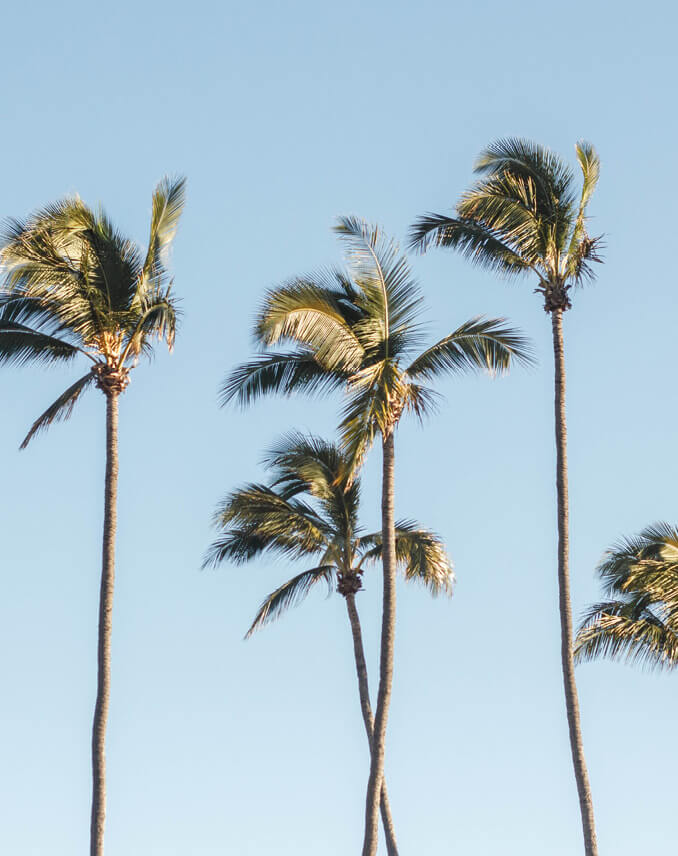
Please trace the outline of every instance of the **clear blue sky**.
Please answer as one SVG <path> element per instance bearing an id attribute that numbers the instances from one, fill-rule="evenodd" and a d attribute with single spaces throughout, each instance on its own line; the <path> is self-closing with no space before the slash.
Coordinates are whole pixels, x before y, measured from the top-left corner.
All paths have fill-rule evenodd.
<path id="1" fill-rule="evenodd" d="M 591 228 L 607 235 L 607 262 L 566 318 L 571 478 L 573 596 L 577 613 L 598 593 L 592 569 L 609 543 L 658 519 L 677 520 L 675 449 L 675 282 L 666 253 L 675 243 L 675 173 L 669 148 L 675 140 L 675 9 L 670 3 L 417 2 L 123 3 L 13 4 L 3 15 L 3 175 L 0 214 L 19 216 L 68 192 L 104 205 L 123 230 L 145 241 L 153 185 L 165 172 L 188 175 L 188 201 L 172 262 L 185 314 L 175 353 L 138 368 L 121 404 L 120 515 L 108 761 L 107 856 L 344 856 L 360 848 L 367 761 L 344 604 L 318 595 L 246 644 L 241 638 L 261 598 L 293 570 L 283 564 L 200 572 L 213 504 L 231 487 L 259 476 L 259 454 L 281 431 L 296 427 L 332 432 L 334 403 L 270 402 L 248 413 L 218 410 L 216 389 L 227 370 L 250 353 L 249 325 L 263 289 L 298 272 L 340 260 L 330 228 L 337 213 L 358 213 L 402 237 L 416 214 L 449 209 L 470 179 L 473 158 L 493 137 L 529 136 L 573 159 L 574 140 L 585 136 L 597 145 L 604 165 Z M 458 591 L 448 603 L 402 585 L 386 773 L 403 856 L 568 856 L 583 852 L 562 700 L 556 603 L 554 460 L 550 326 L 530 283 L 509 286 L 443 252 L 412 262 L 429 301 L 432 337 L 477 314 L 506 315 L 534 338 L 541 365 L 503 380 L 463 379 L 447 384 L 447 404 L 425 431 L 406 423 L 397 437 L 397 514 L 415 517 L 444 534 L 457 569 Z M 96 617 L 102 507 L 104 409 L 102 396 L 89 393 L 69 424 L 56 426 L 21 454 L 17 448 L 31 421 L 77 376 L 76 370 L 30 370 L 0 372 L 1 526 L 0 671 L 3 699 L 0 712 L 0 851 L 18 856 L 74 856 L 87 850 L 90 793 L 89 732 L 94 698 Z M 675 849 L 675 763 L 678 756 L 678 680 L 596 662 L 578 669 L 584 732 L 603 856 L 627 856 Z M 360 602 L 373 675 L 376 662 L 380 577 L 373 575 Z M 378 525 L 378 456 L 366 469 L 365 524 Z"/>

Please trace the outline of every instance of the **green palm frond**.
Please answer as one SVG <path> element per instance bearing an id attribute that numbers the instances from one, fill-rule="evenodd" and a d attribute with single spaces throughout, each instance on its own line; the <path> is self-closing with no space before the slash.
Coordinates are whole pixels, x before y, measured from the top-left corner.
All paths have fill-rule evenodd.
<path id="1" fill-rule="evenodd" d="M 74 407 L 83 392 L 95 382 L 95 376 L 92 372 L 88 372 L 66 390 L 56 400 L 34 423 L 21 444 L 21 449 L 25 449 L 36 434 L 50 426 L 54 421 L 64 421 L 70 418 Z"/>
<path id="2" fill-rule="evenodd" d="M 530 269 L 531 264 L 523 258 L 497 234 L 483 224 L 465 218 L 453 218 L 443 215 L 429 214 L 418 219 L 410 229 L 410 247 L 423 253 L 432 246 L 456 249 L 473 264 L 507 276 L 518 275 Z"/>
<path id="3" fill-rule="evenodd" d="M 323 582 L 327 583 L 328 595 L 332 591 L 336 570 L 332 565 L 322 565 L 315 568 L 310 569 L 290 579 L 269 595 L 262 603 L 245 637 L 249 638 L 255 631 L 277 619 L 288 609 L 299 604 L 317 584 Z"/>
<path id="4" fill-rule="evenodd" d="M 33 362 L 48 364 L 59 362 L 69 361 L 76 357 L 80 349 L 67 342 L 11 320 L 4 320 L 0 312 L 0 364 L 14 365 L 18 366 Z"/>
<path id="5" fill-rule="evenodd" d="M 346 316 L 346 307 L 336 294 L 323 286 L 324 273 L 290 281 L 281 287 L 268 292 L 257 320 L 255 334 L 258 340 L 267 345 L 290 341 L 312 348 L 316 361 L 331 371 L 351 371 L 361 364 L 364 350 Z"/>
<path id="6" fill-rule="evenodd" d="M 611 601 L 593 605 L 586 613 L 577 637 L 574 651 L 575 661 L 580 663 L 603 657 L 653 669 L 668 670 L 678 666 L 678 628 L 674 619 L 672 627 L 649 608 L 639 607 L 635 602 Z"/>
<path id="7" fill-rule="evenodd" d="M 508 326 L 506 319 L 486 319 L 479 316 L 464 323 L 452 333 L 419 355 L 407 370 L 408 377 L 431 379 L 443 373 L 456 373 L 470 371 L 484 370 L 494 374 L 507 371 L 514 362 L 530 365 L 534 363 L 533 350 L 529 341 L 514 328 Z"/>
<path id="8" fill-rule="evenodd" d="M 364 311 L 364 318 L 355 323 L 357 328 L 362 330 L 361 341 L 371 350 L 389 339 L 395 330 L 416 332 L 415 321 L 421 310 L 421 291 L 413 276 L 406 256 L 400 252 L 398 245 L 384 235 L 379 227 L 370 225 L 357 217 L 339 217 L 334 230 L 345 243 L 348 249 L 347 263 L 360 292 L 359 304 Z M 387 351 L 384 356 L 395 356 L 393 352 Z"/>
<path id="9" fill-rule="evenodd" d="M 576 642 L 575 653 L 579 662 L 601 656 L 627 661 L 661 669 L 678 666 L 678 529 L 666 523 L 658 523 L 644 529 L 636 536 L 623 539 L 608 550 L 597 568 L 605 592 L 611 599 L 590 608 L 585 615 Z"/>
<path id="10" fill-rule="evenodd" d="M 347 374 L 339 370 L 329 371 L 317 361 L 311 349 L 300 347 L 295 350 L 287 352 L 264 353 L 256 356 L 252 361 L 241 364 L 231 371 L 222 385 L 220 392 L 220 404 L 223 406 L 234 400 L 241 406 L 249 406 L 261 397 L 274 393 L 288 396 L 294 393 L 303 392 L 315 394 L 331 391 L 346 383 Z"/>

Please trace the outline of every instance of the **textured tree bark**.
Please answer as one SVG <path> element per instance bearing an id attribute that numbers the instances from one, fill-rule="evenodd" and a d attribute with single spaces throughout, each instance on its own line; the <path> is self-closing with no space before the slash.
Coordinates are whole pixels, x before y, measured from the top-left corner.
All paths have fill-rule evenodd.
<path id="1" fill-rule="evenodd" d="M 583 747 L 578 696 L 574 673 L 572 615 L 570 593 L 569 558 L 569 519 L 567 441 L 565 402 L 565 374 L 562 317 L 562 309 L 555 309 L 551 311 L 555 368 L 555 425 L 557 460 L 558 559 L 559 602 L 561 629 L 561 654 L 567 717 L 572 757 L 580 805 L 586 856 L 598 856 L 592 797 Z"/>
<path id="2" fill-rule="evenodd" d="M 369 694 L 368 676 L 364 651 L 360 622 L 354 594 L 350 593 L 345 598 L 352 632 L 361 708 L 370 751 L 372 754 L 374 723 Z M 386 841 L 388 856 L 398 856 L 397 846 L 393 822 L 387 792 L 386 782 L 384 777 L 382 784 L 380 799 L 380 809 Z"/>
<path id="3" fill-rule="evenodd" d="M 396 563 L 394 501 L 394 434 L 392 429 L 383 440 L 382 511 L 383 573 L 383 604 L 380 661 L 380 676 L 374 725 L 373 744 L 366 800 L 365 831 L 362 856 L 376 856 L 378 841 L 378 812 L 384 769 L 386 728 L 392 688 L 396 607 Z"/>
<path id="4" fill-rule="evenodd" d="M 104 517 L 102 559 L 102 572 L 99 607 L 97 693 L 92 732 L 92 758 L 93 786 L 90 843 L 90 856 L 103 856 L 106 801 L 105 768 L 105 738 L 110 696 L 110 658 L 114 580 L 115 540 L 117 521 L 118 433 L 118 392 L 106 392 L 106 460 Z"/>

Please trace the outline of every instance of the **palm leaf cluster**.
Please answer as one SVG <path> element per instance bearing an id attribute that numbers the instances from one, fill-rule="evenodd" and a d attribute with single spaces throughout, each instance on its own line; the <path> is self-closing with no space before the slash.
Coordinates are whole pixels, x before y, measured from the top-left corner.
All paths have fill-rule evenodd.
<path id="1" fill-rule="evenodd" d="M 88 372 L 72 384 L 34 423 L 23 444 L 56 420 L 68 418 L 82 393 L 94 383 L 106 391 L 112 386 L 121 391 L 128 382 L 128 376 L 141 354 L 150 354 L 154 340 L 165 339 L 171 349 L 175 335 L 177 309 L 167 268 L 168 253 L 184 202 L 184 180 L 164 179 L 154 191 L 149 242 L 145 253 L 117 230 L 103 210 L 93 210 L 77 197 L 68 198 L 46 207 L 25 220 L 10 220 L 4 233 L 1 260 L 6 275 L 0 295 L 0 363 L 19 366 L 31 361 L 46 364 L 71 361 L 80 355 L 91 363 Z"/>
<path id="2" fill-rule="evenodd" d="M 405 410 L 421 418 L 435 406 L 436 394 L 429 384 L 443 374 L 481 369 L 493 373 L 507 370 L 512 361 L 529 363 L 532 359 L 528 342 L 503 319 L 473 318 L 430 347 L 420 352 L 423 336 L 423 298 L 406 258 L 395 243 L 384 236 L 381 230 L 353 217 L 342 217 L 335 230 L 346 246 L 347 271 L 331 270 L 298 277 L 268 292 L 255 324 L 255 336 L 263 351 L 231 373 L 222 390 L 223 402 L 234 400 L 247 405 L 272 392 L 287 394 L 294 392 L 321 393 L 344 387 L 348 394 L 339 429 L 353 467 L 359 466 L 378 432 L 387 436 Z"/>
<path id="3" fill-rule="evenodd" d="M 579 662 L 604 657 L 663 670 L 678 667 L 678 528 L 665 523 L 659 523 L 643 530 L 639 535 L 622 540 L 609 550 L 597 570 L 603 585 L 606 600 L 591 606 L 585 613 L 576 643 L 575 656 Z"/>
<path id="4" fill-rule="evenodd" d="M 364 570 L 381 558 L 381 533 L 363 533 L 359 519 L 361 479 L 353 475 L 347 458 L 338 445 L 310 435 L 291 433 L 265 454 L 264 462 L 269 478 L 268 484 L 252 483 L 231 492 L 219 506 L 214 519 L 219 534 L 206 554 L 204 566 L 215 566 L 225 561 L 241 564 L 266 556 L 309 562 L 312 566 L 286 581 L 266 598 L 257 613 L 247 635 L 278 618 L 288 609 L 301 601 L 320 584 L 344 594 L 359 591 Z M 451 594 L 454 580 L 453 569 L 439 537 L 410 520 L 397 523 L 396 537 L 398 561 L 406 579 L 420 582 L 434 595 L 441 593 Z"/>
<path id="5" fill-rule="evenodd" d="M 561 159 L 544 147 L 526 140 L 509 138 L 498 140 L 483 151 L 475 162 L 475 172 L 482 177 L 459 199 L 454 216 L 431 214 L 419 218 L 411 228 L 410 245 L 422 252 L 432 246 L 453 248 L 474 263 L 503 275 L 512 276 L 533 272 L 539 279 L 538 291 L 544 294 L 546 310 L 569 308 L 569 290 L 593 278 L 592 263 L 600 261 L 601 236 L 590 237 L 587 227 L 587 206 L 598 182 L 600 163 L 595 149 L 586 141 L 576 144 L 576 154 L 582 176 L 581 187 L 577 189 L 573 171 Z"/>

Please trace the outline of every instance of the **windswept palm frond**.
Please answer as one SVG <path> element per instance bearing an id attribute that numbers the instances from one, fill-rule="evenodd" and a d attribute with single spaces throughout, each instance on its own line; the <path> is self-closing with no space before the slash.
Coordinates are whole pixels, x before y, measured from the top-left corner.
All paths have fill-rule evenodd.
<path id="1" fill-rule="evenodd" d="M 330 565 L 322 565 L 301 573 L 284 583 L 263 601 L 245 637 L 249 638 L 256 630 L 277 619 L 288 609 L 299 604 L 319 582 L 327 583 L 328 594 L 331 593 L 337 569 Z"/>
<path id="2" fill-rule="evenodd" d="M 76 357 L 81 349 L 59 338 L 54 337 L 11 320 L 4 320 L 0 312 L 0 364 L 14 365 L 19 366 L 33 362 L 48 364 L 59 362 L 69 361 Z"/>

